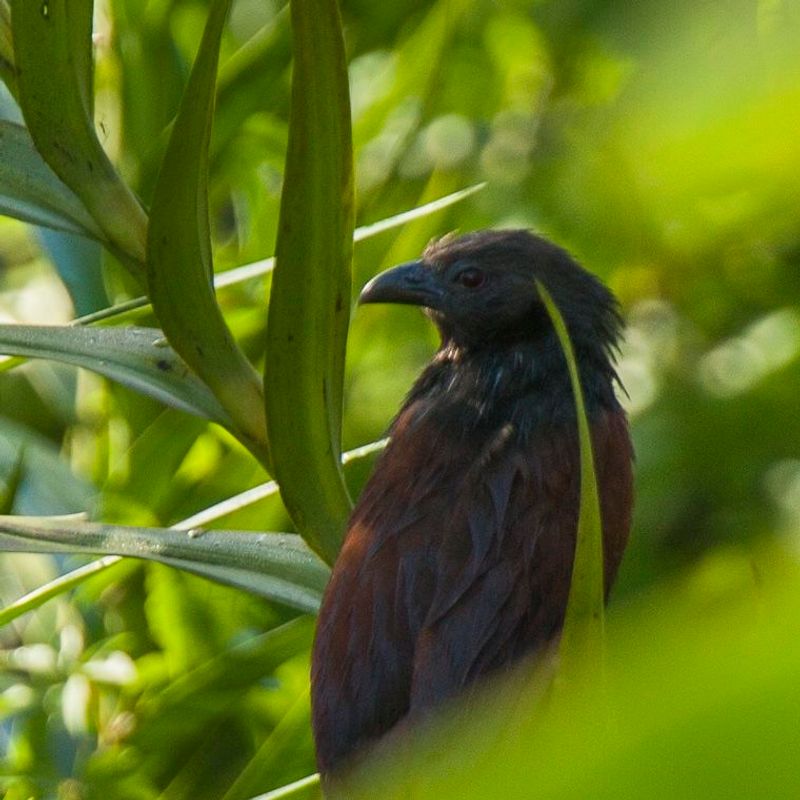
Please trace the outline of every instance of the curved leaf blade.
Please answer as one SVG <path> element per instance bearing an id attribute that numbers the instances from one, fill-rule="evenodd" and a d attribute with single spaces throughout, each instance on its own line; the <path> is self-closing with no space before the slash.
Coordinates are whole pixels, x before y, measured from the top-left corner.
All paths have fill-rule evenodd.
<path id="1" fill-rule="evenodd" d="M 310 551 L 299 536 L 291 534 L 257 534 L 245 531 L 178 531 L 170 529 L 144 528 L 88 523 L 61 518 L 45 518 L 0 516 L 0 549 L 7 551 L 85 553 L 133 557 L 150 560 L 189 571 L 195 574 L 247 590 L 306 612 L 316 613 L 329 573 L 327 567 Z"/>
<path id="2" fill-rule="evenodd" d="M 56 175 L 47 165 L 37 151 L 28 131 L 22 126 L 6 120 L 0 120 L 0 213 L 30 223 L 103 241 L 104 237 L 101 230 L 89 214 L 80 200 Z"/>
<path id="3" fill-rule="evenodd" d="M 580 459 L 580 498 L 576 545 L 568 603 L 563 631 L 559 648 L 560 674 L 569 677 L 587 673 L 587 665 L 594 665 L 602 670 L 604 643 L 604 572 L 602 526 L 591 436 L 575 353 L 564 320 L 546 287 L 537 279 L 536 286 L 555 329 L 568 366 L 577 418 Z"/>
<path id="4" fill-rule="evenodd" d="M 153 308 L 170 343 L 209 387 L 234 422 L 234 431 L 265 466 L 269 466 L 263 393 L 257 373 L 237 345 L 222 315 L 214 292 L 207 190 L 208 151 L 214 107 L 215 82 L 220 41 L 230 0 L 218 0 L 212 4 L 203 38 L 166 151 L 153 197 L 152 218 L 148 239 L 147 276 Z"/>
<path id="5" fill-rule="evenodd" d="M 67 573 L 52 580 L 21 597 L 12 603 L 0 609 L 0 628 L 10 623 L 22 615 L 34 611 L 49 600 L 78 586 L 90 577 L 109 568 L 121 560 L 118 556 L 106 556 Z"/>
<path id="6" fill-rule="evenodd" d="M 341 23 L 336 0 L 291 0 L 294 52 L 289 138 L 269 310 L 265 383 L 268 428 L 276 476 L 285 504 L 302 536 L 330 563 L 337 555 L 351 505 L 340 467 L 340 445 L 344 358 L 350 303 L 352 241 L 354 212 L 352 152 L 348 79 Z"/>
<path id="7" fill-rule="evenodd" d="M 20 105 L 29 131 L 39 153 L 58 176 L 81 200 L 108 240 L 109 245 L 136 275 L 144 262 L 147 217 L 140 203 L 116 171 L 98 140 L 93 123 L 92 1 L 88 0 L 46 0 L 42 2 L 12 0 L 11 5 L 17 82 Z"/>
<path id="8" fill-rule="evenodd" d="M 208 389 L 166 343 L 160 330 L 140 327 L 122 328 L 88 328 L 63 326 L 0 325 L 0 352 L 10 355 L 49 359 L 88 369 L 161 401 L 168 405 L 216 422 L 230 429 L 234 426 L 230 418 Z"/>

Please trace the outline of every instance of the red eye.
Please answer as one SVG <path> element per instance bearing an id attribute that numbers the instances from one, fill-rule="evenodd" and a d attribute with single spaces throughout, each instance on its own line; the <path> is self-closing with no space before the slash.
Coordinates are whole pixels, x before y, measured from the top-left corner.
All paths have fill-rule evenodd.
<path id="1" fill-rule="evenodd" d="M 480 287 L 485 283 L 486 277 L 483 271 L 476 268 L 467 268 L 458 273 L 456 277 L 456 281 L 466 288 L 473 289 Z"/>

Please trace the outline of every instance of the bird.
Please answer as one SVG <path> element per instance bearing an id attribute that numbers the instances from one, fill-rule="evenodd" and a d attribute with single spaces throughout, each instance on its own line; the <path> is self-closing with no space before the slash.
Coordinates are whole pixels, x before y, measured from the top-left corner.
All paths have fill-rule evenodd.
<path id="1" fill-rule="evenodd" d="M 524 658 L 544 654 L 557 639 L 565 618 L 575 548 L 580 490 L 580 467 L 576 412 L 566 359 L 535 282 L 543 284 L 562 314 L 576 355 L 592 439 L 602 518 L 606 598 L 620 564 L 629 534 L 633 497 L 633 451 L 627 418 L 615 390 L 621 386 L 614 364 L 623 328 L 619 306 L 611 291 L 560 247 L 526 230 L 482 230 L 432 241 L 420 258 L 380 273 L 363 288 L 359 304 L 390 303 L 420 306 L 440 331 L 440 346 L 409 392 L 390 427 L 387 444 L 354 509 L 319 612 L 311 663 L 312 723 L 319 771 L 325 781 L 344 774 L 393 729 L 404 730 L 488 677 Z"/>

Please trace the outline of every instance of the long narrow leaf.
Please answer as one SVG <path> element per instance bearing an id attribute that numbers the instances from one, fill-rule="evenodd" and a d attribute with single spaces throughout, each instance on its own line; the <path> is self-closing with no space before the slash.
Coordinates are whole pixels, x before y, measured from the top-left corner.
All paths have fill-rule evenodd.
<path id="1" fill-rule="evenodd" d="M 58 176 L 80 199 L 104 233 L 112 248 L 135 274 L 139 274 L 144 261 L 147 217 L 139 202 L 114 168 L 98 140 L 93 123 L 92 48 L 92 0 L 12 0 L 11 5 L 19 102 L 28 128 L 40 154 Z"/>
<path id="2" fill-rule="evenodd" d="M 420 206 L 355 229 L 353 237 L 354 244 L 414 221 L 435 213 L 463 200 L 484 188 L 485 184 L 481 183 L 452 193 Z M 268 275 L 274 268 L 274 258 L 267 258 L 214 274 L 214 286 L 217 290 Z M 87 325 L 96 323 L 147 307 L 150 303 L 147 297 L 141 296 L 83 316 L 72 321 L 72 325 Z"/>
<path id="3" fill-rule="evenodd" d="M 80 200 L 56 175 L 47 165 L 37 151 L 28 131 L 22 126 L 6 120 L 0 120 L 0 213 L 31 223 L 67 232 L 79 234 L 102 241 L 105 237 Z"/>
<path id="4" fill-rule="evenodd" d="M 322 793 L 319 774 L 313 774 L 297 781 L 251 799 L 252 800 L 322 800 Z"/>
<path id="5" fill-rule="evenodd" d="M 328 577 L 328 569 L 304 544 L 298 536 L 290 534 L 258 534 L 236 531 L 177 531 L 169 529 L 131 527 L 78 522 L 57 518 L 0 516 L 0 550 L 26 552 L 55 552 L 105 554 L 143 558 L 187 570 L 199 575 L 242 588 L 307 612 L 316 612 Z"/>
<path id="6" fill-rule="evenodd" d="M 277 482 L 269 481 L 246 490 L 206 508 L 193 515 L 182 523 L 182 527 L 202 526 L 219 519 L 278 493 L 279 489 Z M 370 456 L 383 450 L 389 439 L 381 439 L 346 452 L 342 456 L 341 462 L 343 466 L 355 460 Z"/>
<path id="7" fill-rule="evenodd" d="M 269 461 L 262 387 L 257 374 L 237 345 L 223 318 L 214 293 L 207 188 L 208 147 L 213 117 L 215 81 L 220 40 L 230 0 L 216 0 L 211 6 L 204 35 L 179 113 L 175 121 L 156 186 L 152 206 L 152 221 L 148 238 L 147 276 L 153 308 L 172 346 L 207 384 L 234 422 L 238 436 L 269 469 Z"/>
<path id="8" fill-rule="evenodd" d="M 559 650 L 560 670 L 561 675 L 569 676 L 591 672 L 591 665 L 602 667 L 604 643 L 604 578 L 602 524 L 591 437 L 576 358 L 564 320 L 547 289 L 537 280 L 536 285 L 556 331 L 568 365 L 577 417 L 581 472 L 580 499 L 576 547 L 566 617 Z"/>
<path id="9" fill-rule="evenodd" d="M 7 0 L 0 0 L 0 78 L 13 96 L 17 97 L 16 72 L 14 61 L 10 9 Z"/>
<path id="10" fill-rule="evenodd" d="M 81 584 L 88 578 L 120 562 L 121 558 L 117 556 L 108 556 L 92 562 L 63 575 L 32 591 L 0 610 L 0 627 L 4 626 L 20 616 L 35 610 L 49 600 Z"/>
<path id="11" fill-rule="evenodd" d="M 336 0 L 291 0 L 294 54 L 289 137 L 269 312 L 265 385 L 267 417 L 274 469 L 285 505 L 302 535 L 329 563 L 336 557 L 351 505 L 340 467 L 340 442 L 345 345 L 350 307 L 350 271 L 354 215 L 352 153 L 348 80 L 341 24 Z"/>
<path id="12" fill-rule="evenodd" d="M 145 328 L 86 328 L 66 326 L 0 325 L 0 352 L 12 355 L 49 359 L 85 368 L 101 374 L 174 407 L 219 423 L 228 428 L 234 427 L 229 417 L 205 385 L 192 374 L 186 365 L 165 342 L 161 330 Z"/>
<path id="13" fill-rule="evenodd" d="M 229 693 L 233 695 L 243 692 L 261 677 L 273 671 L 278 665 L 300 653 L 307 652 L 313 639 L 314 621 L 310 616 L 301 616 L 257 636 L 238 641 L 234 645 L 177 677 L 167 686 L 161 687 L 144 701 L 148 708 L 148 713 L 161 714 L 166 711 L 181 712 L 188 698 L 208 693 Z"/>
<path id="14" fill-rule="evenodd" d="M 309 691 L 306 686 L 242 770 L 221 800 L 247 800 L 256 791 L 272 782 L 279 783 L 296 778 L 298 774 L 303 775 L 313 764 L 299 770 L 296 762 L 298 753 L 311 753 L 311 737 Z"/>

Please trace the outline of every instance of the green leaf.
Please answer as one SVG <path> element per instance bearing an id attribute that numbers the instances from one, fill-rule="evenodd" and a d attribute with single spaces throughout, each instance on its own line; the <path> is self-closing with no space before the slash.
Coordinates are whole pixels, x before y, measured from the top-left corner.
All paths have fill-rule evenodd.
<path id="1" fill-rule="evenodd" d="M 312 757 L 313 745 L 311 737 L 309 693 L 307 687 L 292 705 L 267 738 L 262 743 L 258 749 L 221 800 L 245 800 L 270 782 L 279 784 L 305 774 L 314 766 L 307 763 Z"/>
<path id="2" fill-rule="evenodd" d="M 109 568 L 121 560 L 118 556 L 108 556 L 92 562 L 69 572 L 41 586 L 0 610 L 0 627 L 4 626 L 25 614 L 35 610 L 49 600 L 76 587 L 90 577 Z"/>
<path id="3" fill-rule="evenodd" d="M 579 513 L 577 531 L 577 538 L 566 617 L 559 647 L 560 675 L 569 677 L 586 673 L 588 664 L 602 670 L 604 642 L 604 574 L 602 525 L 590 430 L 586 412 L 576 357 L 564 320 L 546 287 L 537 279 L 536 286 L 554 326 L 568 365 L 577 417 L 581 472 Z"/>
<path id="4" fill-rule="evenodd" d="M 298 536 L 291 534 L 259 534 L 237 531 L 178 531 L 170 529 L 131 527 L 82 522 L 63 518 L 47 518 L 0 516 L 0 550 L 24 552 L 109 554 L 147 559 L 171 566 L 255 593 L 305 612 L 316 613 L 329 574 L 328 569 L 305 545 Z"/>
<path id="5" fill-rule="evenodd" d="M 208 214 L 208 148 L 213 117 L 215 80 L 220 40 L 230 0 L 218 0 L 212 4 L 203 38 L 163 161 L 154 194 L 148 242 L 147 276 L 153 308 L 170 343 L 208 386 L 233 420 L 234 431 L 268 469 L 269 459 L 262 389 L 257 373 L 236 344 L 217 303 L 212 283 L 213 271 Z"/>
<path id="6" fill-rule="evenodd" d="M 463 800 L 547 798 L 553 800 L 644 798 L 655 800 L 682 798 L 795 798 L 800 796 L 796 731 L 800 697 L 800 594 L 796 558 L 781 546 L 766 560 L 728 546 L 720 552 L 725 568 L 708 570 L 715 557 L 708 553 L 703 565 L 630 598 L 609 615 L 607 681 L 572 682 L 551 702 L 541 702 L 550 676 L 533 674 L 529 663 L 475 692 L 470 701 L 444 711 L 425 728 L 385 749 L 340 796 L 355 800 L 379 797 L 383 800 L 457 798 Z M 733 553 L 744 563 L 730 571 Z"/>
<path id="7" fill-rule="evenodd" d="M 384 219 L 355 229 L 352 240 L 357 243 L 408 223 L 435 213 L 465 199 L 484 188 L 487 184 L 481 183 L 452 193 L 420 206 Z M 267 258 L 214 274 L 213 286 L 217 289 L 234 285 L 263 276 L 272 272 L 274 268 L 274 258 Z M 73 324 L 90 324 L 119 316 L 149 306 L 148 297 L 143 296 L 123 302 L 102 310 L 85 315 L 73 321 Z"/>
<path id="8" fill-rule="evenodd" d="M 28 131 L 22 126 L 6 120 L 0 120 L 0 213 L 34 224 L 85 236 L 102 241 L 104 237 L 99 227 L 86 210 L 80 199 L 67 187 L 47 165 L 37 151 Z"/>
<path id="9" fill-rule="evenodd" d="M 111 248 L 135 274 L 140 272 L 144 261 L 147 217 L 139 202 L 111 164 L 97 137 L 93 122 L 92 1 L 88 0 L 11 0 L 11 7 L 19 101 L 27 127 L 40 154 L 57 175 L 81 200 L 105 236 Z"/>
<path id="10" fill-rule="evenodd" d="M 340 17 L 336 0 L 291 0 L 294 52 L 289 138 L 269 310 L 265 383 L 268 428 L 276 478 L 285 504 L 299 531 L 316 551 L 331 563 L 337 554 L 351 506 L 341 471 L 340 450 L 344 355 L 350 307 L 350 269 L 353 233 L 353 180 L 348 79 Z"/>
<path id="11" fill-rule="evenodd" d="M 58 231 L 40 229 L 37 233 L 38 241 L 51 261 L 69 294 L 76 314 L 87 314 L 108 306 L 109 301 L 104 279 L 102 247 L 96 242 L 90 241 L 85 238 Z"/>
<path id="12" fill-rule="evenodd" d="M 22 458 L 20 481 L 13 507 L 15 514 L 33 513 L 47 515 L 67 514 L 91 508 L 97 497 L 97 488 L 85 479 L 73 473 L 68 462 L 53 441 L 34 429 L 0 413 L 0 473 L 6 483 L 13 482 L 13 478 Z M 4 404 L 3 412 L 15 396 L 4 387 L 0 393 Z M 59 402 L 61 398 L 53 397 L 54 402 Z"/>
<path id="13" fill-rule="evenodd" d="M 252 800 L 322 800 L 322 794 L 319 774 L 314 774 L 277 789 L 250 799 Z"/>
<path id="14" fill-rule="evenodd" d="M 370 238 L 392 229 L 429 216 L 439 211 L 447 208 L 466 199 L 485 188 L 487 184 L 482 182 L 448 194 L 409 210 L 368 225 L 361 226 L 355 230 L 353 239 L 356 243 Z"/>
<path id="15" fill-rule="evenodd" d="M 161 716 L 167 713 L 181 713 L 188 699 L 194 696 L 220 696 L 239 695 L 263 676 L 269 674 L 283 662 L 309 649 L 313 640 L 314 622 L 311 616 L 301 616 L 260 635 L 243 641 L 185 672 L 164 687 L 159 686 L 157 691 L 143 700 L 147 714 Z"/>
<path id="16" fill-rule="evenodd" d="M 7 0 L 0 0 L 0 78 L 8 89 L 12 96 L 17 97 L 16 70 L 14 63 L 13 42 L 10 9 Z"/>
<path id="17" fill-rule="evenodd" d="M 228 428 L 234 427 L 231 420 L 206 387 L 188 368 L 167 344 L 160 330 L 140 327 L 122 328 L 88 328 L 64 326 L 0 325 L 0 352 L 13 355 L 50 359 L 85 368 L 103 375 L 174 407 L 219 423 Z"/>
<path id="18" fill-rule="evenodd" d="M 233 513 L 273 495 L 280 491 L 276 481 L 268 481 L 227 498 L 196 513 L 182 523 L 184 527 L 204 525 Z M 344 453 L 341 460 L 343 467 L 349 463 L 375 454 L 382 451 L 388 443 L 388 439 L 382 439 L 367 444 Z"/>
<path id="19" fill-rule="evenodd" d="M 15 459 L 8 473 L 4 478 L 4 485 L 0 490 L 0 514 L 11 514 L 17 494 L 21 487 L 25 469 L 24 461 L 25 451 L 23 446 L 18 449 L 15 454 Z"/>

